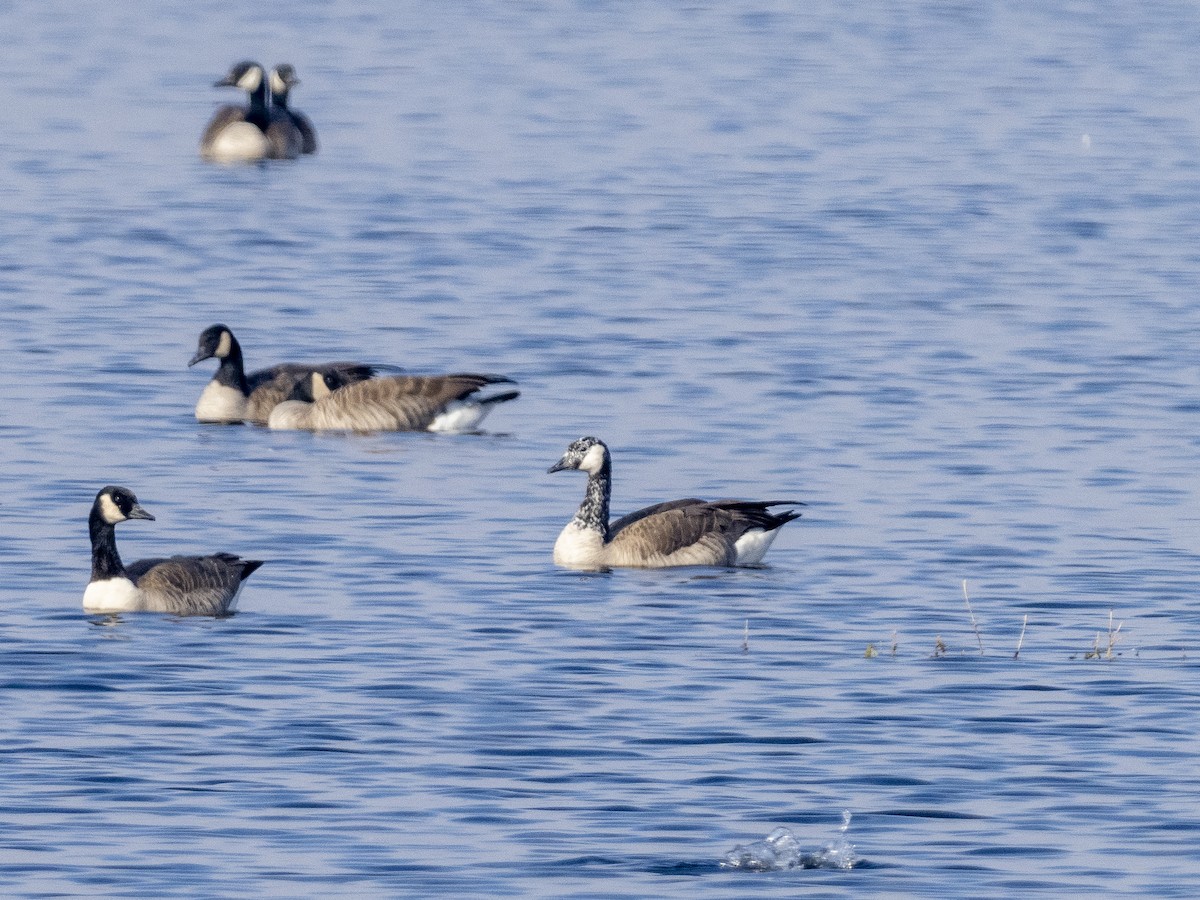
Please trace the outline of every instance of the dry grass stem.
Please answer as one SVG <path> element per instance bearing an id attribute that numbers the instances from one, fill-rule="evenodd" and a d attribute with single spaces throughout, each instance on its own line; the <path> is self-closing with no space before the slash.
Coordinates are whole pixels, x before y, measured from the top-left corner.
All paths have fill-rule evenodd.
<path id="1" fill-rule="evenodd" d="M 1013 658 L 1018 659 L 1022 648 L 1028 621 L 1028 614 L 1025 614 L 1023 621 L 1022 629 L 1019 638 L 1018 644 Z"/>
<path id="2" fill-rule="evenodd" d="M 981 656 L 985 653 L 979 628 L 970 603 L 967 587 L 967 580 L 963 579 L 962 584 L 963 596 L 967 607 L 978 644 Z"/>

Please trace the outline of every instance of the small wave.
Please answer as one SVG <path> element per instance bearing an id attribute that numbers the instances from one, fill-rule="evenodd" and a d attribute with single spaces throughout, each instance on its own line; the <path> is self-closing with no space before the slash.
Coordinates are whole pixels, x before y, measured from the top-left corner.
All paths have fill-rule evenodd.
<path id="1" fill-rule="evenodd" d="M 720 863 L 721 868 L 738 869 L 757 872 L 778 871 L 801 868 L 851 869 L 859 862 L 853 845 L 846 837 L 851 819 L 850 812 L 845 810 L 839 838 L 826 844 L 818 850 L 804 850 L 795 834 L 787 827 L 778 827 L 763 839 L 747 845 L 738 845 L 724 856 Z"/>

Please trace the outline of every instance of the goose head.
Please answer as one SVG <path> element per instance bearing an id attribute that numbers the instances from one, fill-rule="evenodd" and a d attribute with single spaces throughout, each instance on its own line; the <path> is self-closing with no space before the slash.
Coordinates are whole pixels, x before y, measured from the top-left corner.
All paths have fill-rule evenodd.
<path id="1" fill-rule="evenodd" d="M 221 324 L 215 324 L 204 331 L 200 336 L 196 353 L 188 363 L 189 367 L 209 358 L 225 359 L 230 354 L 235 343 L 232 333 L 227 327 Z"/>
<path id="2" fill-rule="evenodd" d="M 610 457 L 608 449 L 604 442 L 595 437 L 588 436 L 579 439 L 571 443 L 560 460 L 548 470 L 548 474 L 569 469 L 577 469 L 592 475 L 597 474 L 608 466 Z"/>
<path id="3" fill-rule="evenodd" d="M 308 403 L 312 403 L 328 395 L 339 388 L 351 382 L 342 373 L 335 371 L 324 372 L 318 371 L 312 371 L 297 380 L 287 399 Z"/>
<path id="4" fill-rule="evenodd" d="M 214 87 L 236 87 L 253 94 L 262 85 L 264 78 L 264 71 L 261 65 L 252 61 L 245 61 L 235 64 L 223 78 L 214 83 Z"/>
<path id="5" fill-rule="evenodd" d="M 131 519 L 155 520 L 153 516 L 141 506 L 133 492 L 126 488 L 110 485 L 101 489 L 96 498 L 93 507 L 94 512 L 106 523 L 111 525 Z"/>
<path id="6" fill-rule="evenodd" d="M 286 97 L 290 89 L 300 83 L 293 66 L 284 62 L 274 67 L 270 74 L 270 86 L 273 96 Z"/>

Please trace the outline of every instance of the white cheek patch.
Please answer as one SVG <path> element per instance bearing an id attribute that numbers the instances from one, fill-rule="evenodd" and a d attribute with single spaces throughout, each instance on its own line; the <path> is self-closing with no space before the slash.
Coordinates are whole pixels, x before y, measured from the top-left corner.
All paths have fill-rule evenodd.
<path id="1" fill-rule="evenodd" d="M 281 94 L 286 93 L 288 87 L 276 71 L 272 70 L 270 78 L 270 85 L 272 93 Z"/>
<path id="2" fill-rule="evenodd" d="M 262 70 L 256 67 L 251 67 L 238 81 L 236 86 L 248 92 L 253 92 L 257 90 L 262 81 Z"/>
<path id="3" fill-rule="evenodd" d="M 224 359 L 228 356 L 231 350 L 232 337 L 228 331 L 222 331 L 220 339 L 214 355 L 218 358 Z"/>
<path id="4" fill-rule="evenodd" d="M 318 372 L 313 372 L 311 376 L 311 388 L 314 401 L 318 400 L 332 393 L 326 383 L 322 374 Z"/>
<path id="5" fill-rule="evenodd" d="M 110 524 L 115 524 L 125 520 L 126 518 L 117 505 L 108 494 L 104 494 L 100 499 L 101 513 L 105 521 Z"/>
<path id="6" fill-rule="evenodd" d="M 579 464 L 578 468 L 590 474 L 594 474 L 598 472 L 602 469 L 604 463 L 605 453 L 604 447 L 599 444 L 591 446 Z"/>

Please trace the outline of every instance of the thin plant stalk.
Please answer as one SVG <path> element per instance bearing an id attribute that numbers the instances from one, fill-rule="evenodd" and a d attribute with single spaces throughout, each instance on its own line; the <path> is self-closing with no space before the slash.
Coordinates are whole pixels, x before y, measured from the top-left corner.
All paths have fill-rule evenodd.
<path id="1" fill-rule="evenodd" d="M 970 616 L 971 622 L 979 647 L 981 656 L 985 654 L 980 631 L 969 600 L 967 585 L 967 580 L 963 579 L 962 584 L 963 596 Z"/>

